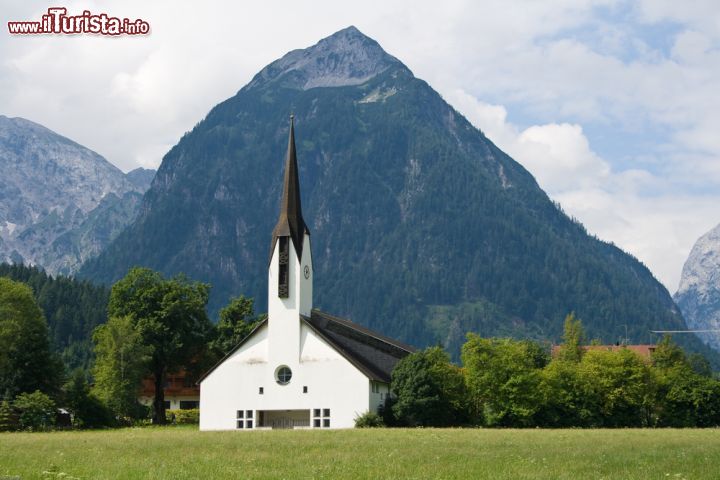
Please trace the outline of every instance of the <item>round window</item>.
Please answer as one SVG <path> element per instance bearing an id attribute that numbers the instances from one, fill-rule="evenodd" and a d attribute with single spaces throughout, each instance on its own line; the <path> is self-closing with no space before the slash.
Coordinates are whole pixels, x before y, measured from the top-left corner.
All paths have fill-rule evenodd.
<path id="1" fill-rule="evenodd" d="M 290 368 L 286 366 L 282 366 L 277 369 L 275 374 L 277 383 L 281 385 L 285 385 L 289 383 L 292 377 L 292 372 Z"/>

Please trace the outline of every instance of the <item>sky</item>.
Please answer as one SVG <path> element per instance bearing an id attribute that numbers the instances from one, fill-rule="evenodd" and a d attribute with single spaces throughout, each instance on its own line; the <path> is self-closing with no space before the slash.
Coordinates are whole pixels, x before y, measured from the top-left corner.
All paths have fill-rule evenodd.
<path id="1" fill-rule="evenodd" d="M 611 242 L 640 259 L 671 292 L 676 292 L 683 264 L 696 240 L 720 222 L 720 4 L 715 0 L 543 0 L 344 1 L 308 0 L 262 2 L 209 0 L 205 2 L 123 0 L 46 2 L 0 0 L 0 115 L 26 117 L 95 150 L 125 172 L 137 167 L 158 168 L 164 154 L 219 102 L 235 94 L 260 69 L 290 50 L 306 47 L 343 28 L 353 24 L 426 81 L 502 149 L 527 168 L 550 197 L 600 239 Z M 49 7 L 65 6 L 71 15 L 86 11 L 148 21 L 151 31 L 145 36 L 44 35 L 16 36 L 8 34 L 6 21 L 38 20 Z"/>

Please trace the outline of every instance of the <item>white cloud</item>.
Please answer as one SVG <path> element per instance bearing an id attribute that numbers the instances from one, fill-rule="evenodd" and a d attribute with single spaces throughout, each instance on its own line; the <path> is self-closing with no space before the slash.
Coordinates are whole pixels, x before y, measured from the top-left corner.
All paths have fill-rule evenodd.
<path id="1" fill-rule="evenodd" d="M 593 188 L 606 182 L 611 173 L 609 164 L 592 151 L 581 126 L 577 124 L 558 124 L 554 123 L 531 126 L 521 131 L 514 125 L 507 122 L 507 110 L 503 106 L 484 103 L 461 90 L 456 90 L 445 95 L 449 101 L 489 138 L 508 154 L 523 164 L 536 178 L 541 186 L 550 193 L 566 191 L 570 189 Z"/>

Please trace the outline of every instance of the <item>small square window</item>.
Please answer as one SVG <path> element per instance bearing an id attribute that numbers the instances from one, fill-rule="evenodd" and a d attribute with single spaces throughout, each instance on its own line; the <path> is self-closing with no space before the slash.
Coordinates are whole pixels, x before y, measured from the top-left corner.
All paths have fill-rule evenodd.
<path id="1" fill-rule="evenodd" d="M 330 409 L 323 409 L 323 416 L 325 417 L 329 417 L 330 415 Z"/>
<path id="2" fill-rule="evenodd" d="M 259 387 L 259 394 L 262 394 L 260 395 L 264 394 L 264 387 Z"/>
<path id="3" fill-rule="evenodd" d="M 327 418 L 323 420 L 323 427 L 326 428 L 330 427 L 330 420 L 331 419 Z"/>
<path id="4" fill-rule="evenodd" d="M 314 409 L 314 417 L 320 417 L 321 415 L 321 410 L 319 409 Z"/>
<path id="5" fill-rule="evenodd" d="M 238 420 L 237 423 L 237 428 L 239 429 L 243 429 L 244 427 L 244 422 L 242 420 Z"/>
<path id="6" fill-rule="evenodd" d="M 321 420 L 319 418 L 315 418 L 317 419 L 314 419 L 314 427 L 317 428 L 321 427 Z"/>
<path id="7" fill-rule="evenodd" d="M 303 393 L 308 393 L 308 388 L 307 386 L 303 386 Z"/>
<path id="8" fill-rule="evenodd" d="M 248 420 L 247 422 L 246 420 L 246 428 L 251 429 L 253 428 L 253 422 L 252 420 Z"/>
<path id="9" fill-rule="evenodd" d="M 242 410 L 238 410 L 237 413 L 237 418 L 240 419 L 244 418 L 244 411 Z"/>
<path id="10" fill-rule="evenodd" d="M 246 413 L 246 418 L 251 419 L 253 418 L 253 410 L 247 410 Z"/>

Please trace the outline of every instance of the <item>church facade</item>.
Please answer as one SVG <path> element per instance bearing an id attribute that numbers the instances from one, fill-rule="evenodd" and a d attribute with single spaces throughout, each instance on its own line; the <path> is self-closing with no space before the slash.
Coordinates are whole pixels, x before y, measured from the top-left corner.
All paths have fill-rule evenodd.
<path id="1" fill-rule="evenodd" d="M 272 235 L 268 273 L 268 318 L 200 379 L 200 430 L 249 430 L 283 428 L 349 428 L 354 426 L 355 418 L 369 411 L 376 411 L 389 394 L 390 373 L 398 361 L 414 349 L 344 319 L 313 309 L 313 273 L 310 233 L 302 217 L 299 180 L 294 135 L 294 124 L 291 116 L 289 137 L 279 218 Z"/>

